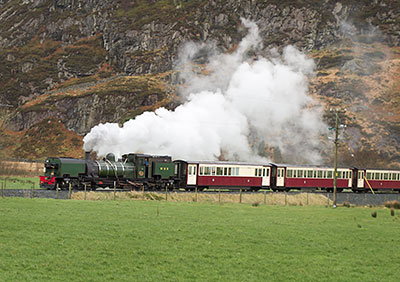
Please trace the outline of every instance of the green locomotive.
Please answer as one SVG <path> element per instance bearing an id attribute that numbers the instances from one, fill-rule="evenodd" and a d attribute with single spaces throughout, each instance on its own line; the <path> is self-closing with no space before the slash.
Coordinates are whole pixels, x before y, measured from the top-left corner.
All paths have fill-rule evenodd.
<path id="1" fill-rule="evenodd" d="M 74 189 L 83 189 L 85 185 L 89 189 L 95 189 L 101 187 L 115 187 L 129 189 L 137 188 L 148 189 L 164 189 L 173 185 L 176 180 L 175 166 L 170 156 L 162 156 L 132 153 L 123 155 L 121 159 L 116 161 L 114 154 L 110 153 L 102 160 L 90 160 L 88 152 L 85 159 L 51 157 L 46 159 L 44 176 L 40 176 L 40 186 L 44 188 L 55 189 L 58 187 L 62 189 L 68 189 L 70 185 Z"/>

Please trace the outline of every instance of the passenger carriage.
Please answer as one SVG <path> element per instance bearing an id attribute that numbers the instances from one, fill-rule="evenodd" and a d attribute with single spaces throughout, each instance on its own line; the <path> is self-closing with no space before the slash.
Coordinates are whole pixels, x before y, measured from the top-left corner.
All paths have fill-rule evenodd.
<path id="1" fill-rule="evenodd" d="M 380 190 L 395 190 L 400 192 L 400 170 L 375 169 L 360 169 L 354 168 L 356 176 L 357 174 L 356 182 L 354 186 L 354 191 L 365 191 L 373 189 L 377 191 Z"/>
<path id="2" fill-rule="evenodd" d="M 176 172 L 181 180 L 180 187 L 190 190 L 197 188 L 201 190 L 206 189 L 224 188 L 233 189 L 238 189 L 257 190 L 263 188 L 270 188 L 271 182 L 271 165 L 267 164 L 243 163 L 239 162 L 201 161 L 183 161 L 179 160 L 175 161 L 176 167 Z"/>
<path id="3" fill-rule="evenodd" d="M 279 164 L 273 164 L 274 169 L 273 170 L 276 176 L 276 184 L 273 190 L 283 190 L 288 191 L 292 189 L 306 189 L 310 188 L 314 189 L 318 188 L 326 190 L 330 192 L 334 190 L 334 168 L 329 167 L 311 166 L 302 166 Z M 341 191 L 344 189 L 351 189 L 353 184 L 352 176 L 353 172 L 351 168 L 337 168 L 337 191 Z"/>

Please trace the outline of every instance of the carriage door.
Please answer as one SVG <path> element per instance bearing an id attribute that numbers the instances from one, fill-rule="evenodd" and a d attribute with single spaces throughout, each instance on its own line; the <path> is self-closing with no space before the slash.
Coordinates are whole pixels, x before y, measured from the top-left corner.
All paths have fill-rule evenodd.
<path id="1" fill-rule="evenodd" d="M 196 185 L 197 176 L 197 165 L 195 164 L 190 164 L 189 163 L 188 168 L 187 185 Z"/>
<path id="2" fill-rule="evenodd" d="M 276 186 L 279 187 L 283 187 L 284 185 L 284 168 L 278 168 L 277 171 L 277 175 Z"/>
<path id="3" fill-rule="evenodd" d="M 357 188 L 364 188 L 364 171 L 359 170 L 358 173 Z"/>
<path id="4" fill-rule="evenodd" d="M 264 167 L 262 170 L 262 186 L 270 186 L 270 168 L 268 167 Z"/>

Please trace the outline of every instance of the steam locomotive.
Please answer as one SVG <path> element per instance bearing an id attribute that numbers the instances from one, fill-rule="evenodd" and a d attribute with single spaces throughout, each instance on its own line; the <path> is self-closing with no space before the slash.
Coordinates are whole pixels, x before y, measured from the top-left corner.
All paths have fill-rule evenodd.
<path id="1" fill-rule="evenodd" d="M 102 160 L 90 160 L 87 152 L 85 159 L 61 158 L 56 157 L 45 159 L 45 175 L 40 177 L 40 184 L 42 188 L 55 189 L 68 189 L 71 185 L 71 189 L 94 189 L 108 187 L 115 187 L 121 189 L 140 189 L 149 190 L 180 189 L 191 190 L 218 189 L 222 188 L 232 190 L 236 189 L 253 190 L 266 189 L 276 191 L 282 191 L 312 189 L 318 189 L 330 192 L 334 190 L 334 168 L 330 167 L 265 163 L 228 162 L 216 161 L 198 161 L 172 160 L 171 156 L 162 156 L 132 153 L 123 155 L 121 159 L 116 161 L 114 155 L 110 153 Z M 339 192 L 348 189 L 354 192 L 364 192 L 382 190 L 400 191 L 400 170 L 372 169 L 348 167 L 337 168 L 336 187 Z"/>

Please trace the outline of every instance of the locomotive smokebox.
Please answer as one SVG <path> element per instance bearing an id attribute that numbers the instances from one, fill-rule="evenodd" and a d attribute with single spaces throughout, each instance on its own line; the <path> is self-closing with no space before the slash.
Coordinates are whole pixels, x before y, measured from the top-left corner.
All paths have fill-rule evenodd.
<path id="1" fill-rule="evenodd" d="M 90 152 L 85 152 L 85 160 L 89 160 L 90 158 Z"/>

